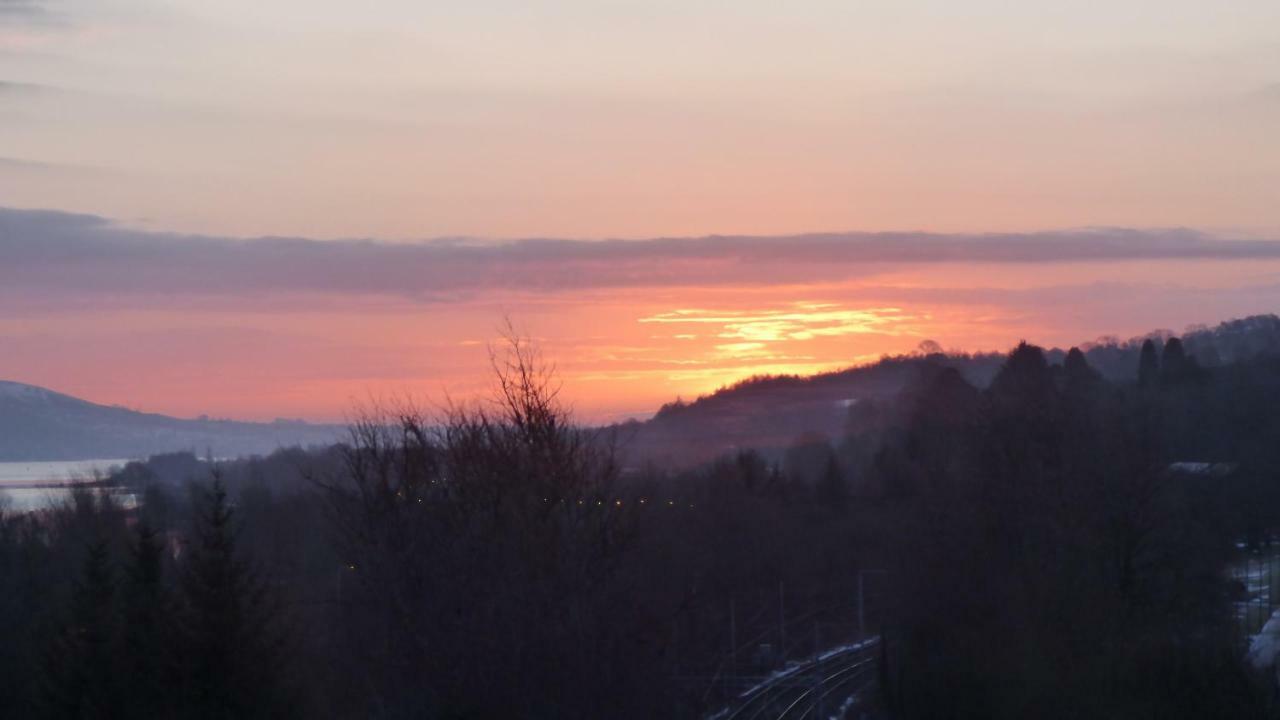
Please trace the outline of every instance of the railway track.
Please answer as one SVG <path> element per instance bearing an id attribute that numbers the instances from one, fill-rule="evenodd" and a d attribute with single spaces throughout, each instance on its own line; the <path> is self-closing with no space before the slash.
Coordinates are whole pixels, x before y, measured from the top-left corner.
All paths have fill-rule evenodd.
<path id="1" fill-rule="evenodd" d="M 827 720 L 819 717 L 819 708 L 825 714 L 837 710 L 844 700 L 869 688 L 875 681 L 876 658 L 874 652 L 878 640 L 874 638 L 855 647 L 832 652 L 814 661 L 760 684 L 740 696 L 740 703 L 728 711 L 718 715 L 719 720 Z"/>

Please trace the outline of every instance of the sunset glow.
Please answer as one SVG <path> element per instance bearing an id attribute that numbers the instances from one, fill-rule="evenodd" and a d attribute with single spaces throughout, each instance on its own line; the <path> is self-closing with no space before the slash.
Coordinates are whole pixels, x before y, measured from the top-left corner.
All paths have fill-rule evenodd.
<path id="1" fill-rule="evenodd" d="M 925 339 L 955 350 L 1005 350 L 1022 338 L 1065 347 L 1112 333 L 1120 337 L 1273 310 L 1280 302 L 1280 260 L 1271 244 L 1154 233 L 1135 236 L 1118 231 L 1083 231 L 1051 244 L 1036 236 L 993 240 L 985 237 L 896 238 L 886 245 L 868 238 L 644 241 L 633 244 L 373 245 L 173 238 L 50 214 L 35 216 L 7 211 L 0 245 L 17 261 L 0 269 L 0 333 L 5 339 L 5 374 L 102 402 L 180 415 L 340 420 L 369 399 L 410 395 L 428 402 L 473 396 L 488 389 L 488 351 L 508 318 L 519 332 L 537 341 L 564 381 L 564 395 L 585 418 L 601 420 L 646 416 L 677 396 L 688 399 L 755 374 L 812 374 L 912 351 Z M 92 254 L 71 261 L 60 247 L 130 247 L 127 263 Z M 912 256 L 920 243 L 944 243 L 961 257 L 945 262 Z M 548 286 L 530 268 L 545 268 L 560 280 Z M 1122 254 L 1113 251 L 1115 237 L 1127 237 Z"/>
<path id="2" fill-rule="evenodd" d="M 0 3 L 0 224 L 0 375 L 105 402 L 182 415 L 338 419 L 369 395 L 469 396 L 486 386 L 486 350 L 507 318 L 538 341 L 563 374 L 567 398 L 593 420 L 646 415 L 676 396 L 694 396 L 757 373 L 813 373 L 909 351 L 926 338 L 956 350 L 1004 350 L 1021 338 L 1060 345 L 1275 310 L 1280 262 L 1267 243 L 1280 236 L 1280 94 L 1277 90 L 1279 4 L 1241 1 L 1226 11 L 1201 2 L 1119 2 L 1104 12 L 1082 3 L 1011 7 L 999 2 L 698 2 L 388 3 L 358 14 L 345 2 L 32 2 Z"/>

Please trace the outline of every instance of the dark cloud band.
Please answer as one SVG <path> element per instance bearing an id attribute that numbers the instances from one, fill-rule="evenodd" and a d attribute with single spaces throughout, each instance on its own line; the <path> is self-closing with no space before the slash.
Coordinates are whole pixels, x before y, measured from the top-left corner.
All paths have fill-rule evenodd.
<path id="1" fill-rule="evenodd" d="M 500 242 L 444 240 L 403 243 L 356 240 L 321 241 L 298 238 L 240 239 L 131 230 L 99 216 L 40 210 L 0 209 L 0 293 L 51 297 L 168 294 L 256 296 L 294 294 L 392 295 L 424 301 L 443 300 L 486 289 L 545 291 L 615 287 L 692 286 L 830 281 L 873 274 L 887 265 L 975 262 L 988 263 L 1051 263 L 1181 259 L 1280 259 L 1280 242 L 1220 239 L 1189 230 L 1095 229 L 1019 234 L 847 233 L 771 237 L 725 236 L 602 241 L 534 239 Z"/>

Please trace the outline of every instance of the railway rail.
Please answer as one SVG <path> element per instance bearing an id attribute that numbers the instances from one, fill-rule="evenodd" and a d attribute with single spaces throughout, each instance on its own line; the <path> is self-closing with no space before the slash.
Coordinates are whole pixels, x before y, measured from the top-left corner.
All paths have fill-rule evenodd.
<path id="1" fill-rule="evenodd" d="M 717 714 L 714 720 L 827 720 L 831 713 L 840 709 L 848 698 L 865 695 L 876 681 L 876 654 L 879 638 L 871 638 L 856 645 L 828 652 L 807 663 L 796 666 L 776 675 L 741 694 L 735 704 Z"/>

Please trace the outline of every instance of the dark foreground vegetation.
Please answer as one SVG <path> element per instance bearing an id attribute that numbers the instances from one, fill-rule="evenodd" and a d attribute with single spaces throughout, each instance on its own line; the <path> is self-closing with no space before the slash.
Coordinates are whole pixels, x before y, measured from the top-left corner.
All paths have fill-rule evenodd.
<path id="1" fill-rule="evenodd" d="M 1273 718 L 1271 679 L 1246 667 L 1226 563 L 1266 541 L 1280 520 L 1280 358 L 1264 353 L 1203 366 L 1174 339 L 1142 347 L 1136 381 L 1108 381 L 1077 351 L 1054 364 L 1034 345 L 1014 349 L 985 388 L 972 386 L 942 355 L 920 361 L 896 399 L 852 403 L 840 437 L 801 436 L 785 454 L 739 451 L 687 472 L 618 467 L 611 433 L 574 427 L 529 349 L 517 342 L 497 364 L 499 383 L 493 402 L 424 414 L 412 408 L 379 409 L 354 426 L 347 443 L 322 451 L 292 451 L 214 466 L 185 454 L 128 465 L 115 480 L 134 489 L 141 504 L 128 510 L 87 489 L 53 512 L 3 516 L 0 532 L 0 717 L 694 718 L 721 708 L 754 675 L 820 647 L 856 639 L 861 625 L 883 635 L 877 713 L 892 718 Z"/>

